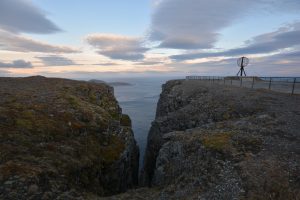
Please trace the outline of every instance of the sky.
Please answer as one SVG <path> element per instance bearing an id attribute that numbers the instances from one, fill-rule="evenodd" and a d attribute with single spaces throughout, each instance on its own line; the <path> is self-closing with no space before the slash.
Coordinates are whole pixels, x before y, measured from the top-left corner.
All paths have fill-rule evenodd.
<path id="1" fill-rule="evenodd" d="M 256 76 L 300 76 L 300 0 L 294 0 L 127 0 L 84 0 L 0 0 L 0 76 L 24 76 L 39 75 L 71 78 L 126 77 L 205 75 L 235 75 L 239 69 L 236 62 L 239 57 L 244 56 L 250 58 L 250 64 L 246 68 L 247 75 Z"/>

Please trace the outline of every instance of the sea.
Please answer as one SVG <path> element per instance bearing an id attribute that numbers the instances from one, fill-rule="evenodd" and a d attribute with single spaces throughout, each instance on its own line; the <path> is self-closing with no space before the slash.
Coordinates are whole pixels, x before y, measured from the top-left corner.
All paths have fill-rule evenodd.
<path id="1" fill-rule="evenodd" d="M 157 103 L 161 92 L 162 86 L 168 80 L 180 78 L 181 77 L 154 77 L 148 78 L 142 77 L 144 78 L 123 78 L 104 80 L 110 82 L 121 82 L 128 83 L 131 85 L 114 86 L 114 93 L 122 109 L 122 112 L 129 115 L 132 121 L 132 125 L 135 137 L 140 149 L 140 170 L 143 165 L 143 160 L 147 143 L 147 138 L 151 123 L 155 118 Z"/>

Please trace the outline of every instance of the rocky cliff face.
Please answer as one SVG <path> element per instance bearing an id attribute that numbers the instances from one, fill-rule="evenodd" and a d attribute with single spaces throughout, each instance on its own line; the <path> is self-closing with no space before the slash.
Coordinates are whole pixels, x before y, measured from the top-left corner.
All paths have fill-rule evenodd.
<path id="1" fill-rule="evenodd" d="M 132 132 L 130 118 L 123 114 L 113 94 L 112 88 L 104 84 L 98 84 L 60 79 L 50 79 L 42 77 L 30 77 L 28 78 L 0 78 L 0 199 L 88 199 L 89 195 L 103 196 L 119 193 L 136 186 L 138 179 L 138 163 L 139 151 Z"/>
<path id="2" fill-rule="evenodd" d="M 177 80 L 167 82 L 164 86 L 158 104 L 156 118 L 149 133 L 144 168 L 141 177 L 141 184 L 153 187 L 143 192 L 152 194 L 154 199 L 297 199 L 300 194 L 300 113 L 300 97 L 263 90 L 258 90 L 218 85 L 211 85 L 201 81 L 192 81 Z M 138 199 L 140 191 L 132 191 L 132 199 Z M 121 195 L 118 199 L 127 199 Z"/>

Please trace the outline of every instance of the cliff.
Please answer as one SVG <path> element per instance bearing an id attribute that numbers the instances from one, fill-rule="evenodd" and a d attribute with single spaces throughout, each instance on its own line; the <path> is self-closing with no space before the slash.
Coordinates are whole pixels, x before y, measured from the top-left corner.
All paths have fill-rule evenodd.
<path id="1" fill-rule="evenodd" d="M 61 79 L 38 77 L 23 78 L 0 78 L 0 199 L 88 199 L 88 195 L 104 196 L 123 192 L 137 185 L 138 177 L 138 163 L 139 151 L 132 132 L 130 118 L 123 114 L 114 96 L 112 88 L 104 84 L 99 84 Z"/>
<path id="2" fill-rule="evenodd" d="M 300 194 L 300 103 L 300 96 L 277 93 L 266 90 L 256 90 L 206 83 L 202 81 L 173 80 L 166 83 L 163 88 L 157 107 L 156 116 L 149 133 L 144 166 L 141 178 L 141 184 L 152 188 L 138 191 L 131 191 L 132 199 L 278 199 L 297 199 Z M 148 193 L 155 196 L 139 198 L 139 193 Z M 118 199 L 127 199 L 121 195 Z"/>
<path id="3" fill-rule="evenodd" d="M 31 77 L 29 78 L 0 78 L 0 199 L 101 199 L 105 200 L 126 199 L 272 199 L 297 199 L 300 195 L 300 96 L 278 93 L 266 90 L 255 90 L 230 86 L 212 85 L 203 81 L 191 80 L 174 80 L 165 83 L 157 107 L 156 116 L 149 132 L 144 166 L 140 179 L 140 185 L 149 187 L 127 190 L 136 186 L 138 169 L 138 151 L 131 128 L 130 118 L 123 114 L 113 95 L 112 88 L 106 85 L 60 79 L 49 79 L 42 77 Z M 98 197 L 120 193 L 124 193 L 108 197 Z"/>

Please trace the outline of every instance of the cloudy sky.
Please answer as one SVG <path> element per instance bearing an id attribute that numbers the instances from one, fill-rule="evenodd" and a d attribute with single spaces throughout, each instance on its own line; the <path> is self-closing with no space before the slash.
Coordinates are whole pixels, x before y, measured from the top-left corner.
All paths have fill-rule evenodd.
<path id="1" fill-rule="evenodd" d="M 238 70 L 236 60 L 241 56 L 246 56 L 250 58 L 250 64 L 247 68 L 248 75 L 263 76 L 300 76 L 300 0 L 294 0 L 127 0 L 84 0 L 0 0 L 0 76 L 21 76 L 38 75 L 78 78 L 106 76 L 129 76 L 210 75 L 235 75 Z"/>

